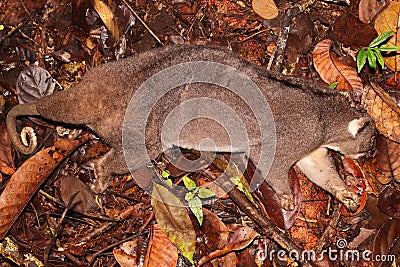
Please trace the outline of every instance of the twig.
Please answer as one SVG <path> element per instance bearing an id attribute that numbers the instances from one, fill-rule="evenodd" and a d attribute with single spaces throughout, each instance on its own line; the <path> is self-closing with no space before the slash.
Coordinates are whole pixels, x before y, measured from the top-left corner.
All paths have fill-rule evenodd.
<path id="1" fill-rule="evenodd" d="M 146 231 L 144 231 L 139 233 L 133 234 L 131 236 L 115 243 L 100 250 L 93 254 L 87 256 L 86 258 L 89 262 L 91 265 L 95 259 L 101 254 L 108 250 L 126 242 L 146 233 L 148 232 Z"/>
<path id="2" fill-rule="evenodd" d="M 70 200 L 61 217 L 57 227 L 53 236 L 51 239 L 50 243 L 45 250 L 44 258 L 44 262 L 47 267 L 50 253 L 56 241 L 58 234 L 61 232 L 64 219 L 73 202 L 73 201 L 78 194 L 80 192 L 78 191 L 71 196 Z"/>
<path id="3" fill-rule="evenodd" d="M 122 1 L 134 15 L 141 23 L 149 32 L 156 40 L 159 44 L 164 45 L 160 39 L 157 36 L 148 26 L 139 16 L 130 5 L 126 0 L 122 0 Z"/>
<path id="4" fill-rule="evenodd" d="M 6 39 L 8 38 L 21 28 L 22 28 L 22 27 L 24 24 L 24 22 L 20 22 L 17 26 L 12 28 L 6 35 L 0 38 L 0 44 Z"/>
<path id="5" fill-rule="evenodd" d="M 341 212 L 340 213 L 341 208 L 341 204 L 337 204 L 334 206 L 334 210 L 332 214 L 332 218 L 329 223 L 329 224 L 324 231 L 324 232 L 317 245 L 314 249 L 316 255 L 319 255 L 321 252 L 324 246 L 327 242 L 327 240 L 331 238 L 332 233 L 336 228 L 340 218 Z"/>

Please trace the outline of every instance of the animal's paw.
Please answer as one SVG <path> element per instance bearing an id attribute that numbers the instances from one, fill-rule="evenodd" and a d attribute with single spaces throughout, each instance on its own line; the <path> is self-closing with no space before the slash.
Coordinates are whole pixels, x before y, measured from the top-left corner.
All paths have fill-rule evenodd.
<path id="1" fill-rule="evenodd" d="M 289 210 L 294 210 L 296 205 L 296 202 L 293 195 L 291 194 L 284 194 L 280 196 L 280 199 L 281 207 L 286 210 L 291 211 Z"/>
<path id="2" fill-rule="evenodd" d="M 336 193 L 336 198 L 343 203 L 346 208 L 351 211 L 356 211 L 360 204 L 360 199 L 356 192 L 351 191 L 353 190 L 345 189 L 341 189 L 343 190 L 338 190 Z"/>

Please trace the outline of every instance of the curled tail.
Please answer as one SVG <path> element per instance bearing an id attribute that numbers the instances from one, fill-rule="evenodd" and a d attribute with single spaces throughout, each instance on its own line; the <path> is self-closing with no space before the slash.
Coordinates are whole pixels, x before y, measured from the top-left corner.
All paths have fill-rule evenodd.
<path id="1" fill-rule="evenodd" d="M 21 142 L 20 135 L 17 131 L 16 127 L 16 123 L 17 117 L 22 116 L 31 116 L 40 115 L 36 108 L 36 103 L 28 103 L 26 104 L 22 104 L 15 106 L 11 109 L 7 115 L 6 122 L 7 130 L 10 137 L 11 141 L 18 151 L 24 154 L 29 154 L 33 153 L 36 148 L 37 144 L 33 142 L 31 142 L 26 146 Z"/>

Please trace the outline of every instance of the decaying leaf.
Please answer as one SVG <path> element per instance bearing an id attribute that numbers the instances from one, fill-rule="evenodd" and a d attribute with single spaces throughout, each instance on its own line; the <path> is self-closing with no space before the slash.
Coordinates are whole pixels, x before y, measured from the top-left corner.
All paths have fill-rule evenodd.
<path id="1" fill-rule="evenodd" d="M 313 57 L 314 65 L 321 77 L 326 83 L 331 84 L 338 81 L 337 90 L 362 90 L 363 87 L 361 79 L 358 77 L 357 72 L 354 68 L 345 64 L 338 59 L 330 50 L 331 45 L 332 41 L 327 39 L 318 43 L 315 47 L 312 53 Z"/>
<path id="2" fill-rule="evenodd" d="M 277 17 L 279 12 L 279 10 L 273 0 L 252 0 L 252 7 L 255 12 L 256 13 L 260 16 L 265 19 L 273 19 Z"/>
<path id="3" fill-rule="evenodd" d="M 400 143 L 400 108 L 396 105 L 391 98 L 383 89 L 378 86 L 371 83 L 365 87 L 365 93 L 363 94 L 362 103 L 368 107 L 368 112 L 373 119 L 374 119 L 377 130 L 383 135 L 392 140 Z"/>
<path id="4" fill-rule="evenodd" d="M 103 1 L 99 0 L 94 0 L 93 2 L 93 6 L 96 11 L 107 28 L 111 33 L 116 41 L 117 42 L 121 39 L 121 35 L 120 29 L 117 22 L 117 18 L 112 11 Z"/>
<path id="5" fill-rule="evenodd" d="M 168 237 L 170 241 L 174 244 L 187 259 L 193 263 L 193 255 L 195 250 L 196 234 L 189 216 L 188 210 L 187 209 L 176 196 L 167 189 L 160 185 L 154 184 L 152 192 L 152 201 L 151 201 L 155 215 L 156 220 L 160 227 Z"/>
<path id="6" fill-rule="evenodd" d="M 25 70 L 20 73 L 17 80 L 16 89 L 18 97 L 19 104 L 34 102 L 44 96 L 52 94 L 54 91 L 56 84 L 55 80 L 53 79 L 48 71 L 40 67 L 34 66 L 28 66 Z"/>
<path id="7" fill-rule="evenodd" d="M 377 259 L 376 255 L 381 259 L 383 259 L 382 256 L 395 255 L 395 253 L 398 253 L 398 249 L 400 244 L 400 220 L 390 220 L 380 229 L 373 243 L 373 252 L 371 256 L 372 259 Z M 395 258 L 390 259 L 385 257 L 388 261 L 385 266 L 391 266 L 391 264 Z M 375 262 L 374 266 L 384 266 L 379 263 L 381 262 Z"/>
<path id="8" fill-rule="evenodd" d="M 369 0 L 360 0 L 359 5 L 359 20 L 365 23 L 370 23 L 381 10 L 385 7 L 388 2 L 389 1 Z"/>
<path id="9" fill-rule="evenodd" d="M 209 261 L 213 259 L 229 253 L 233 251 L 241 250 L 245 248 L 252 243 L 254 239 L 258 236 L 258 233 L 253 229 L 251 227 L 238 225 L 230 225 L 233 233 L 230 237 L 226 246 L 218 250 L 214 251 L 200 260 L 198 264 L 200 266 Z"/>
<path id="10" fill-rule="evenodd" d="M 377 148 L 375 159 L 376 159 L 376 178 L 380 183 L 385 184 L 390 183 L 393 179 L 400 183 L 400 144 L 392 141 L 386 138 L 381 135 L 378 135 L 376 144 Z"/>
<path id="11" fill-rule="evenodd" d="M 60 185 L 60 189 L 61 197 L 65 204 L 69 203 L 72 197 L 74 197 L 73 201 L 71 204 L 71 208 L 79 211 L 84 213 L 88 213 L 95 212 L 98 208 L 93 192 L 91 192 L 87 185 L 81 181 L 78 177 L 72 176 L 64 176 L 61 180 Z"/>
<path id="12" fill-rule="evenodd" d="M 393 188 L 387 187 L 379 194 L 378 205 L 379 209 L 389 216 L 395 219 L 400 219 L 400 190 Z"/>
<path id="13" fill-rule="evenodd" d="M 394 31 L 395 33 L 398 28 L 398 19 L 400 12 L 400 2 L 391 1 L 387 7 L 383 12 L 379 14 L 375 21 L 374 26 L 379 35 L 389 31 Z M 385 56 L 384 59 L 386 66 L 393 71 L 400 71 L 400 57 L 399 53 L 392 52 L 389 56 Z M 392 38 L 391 37 L 387 43 L 390 46 L 399 46 L 400 42 L 400 34 L 394 34 Z"/>
<path id="14" fill-rule="evenodd" d="M 71 151 L 78 145 L 79 141 L 74 141 L 61 139 L 57 141 L 53 147 L 42 150 L 24 162 L 18 170 L 14 173 L 0 197 L 0 239 L 3 239 L 10 228 L 33 195 L 44 181 L 46 178 L 64 158 Z"/>

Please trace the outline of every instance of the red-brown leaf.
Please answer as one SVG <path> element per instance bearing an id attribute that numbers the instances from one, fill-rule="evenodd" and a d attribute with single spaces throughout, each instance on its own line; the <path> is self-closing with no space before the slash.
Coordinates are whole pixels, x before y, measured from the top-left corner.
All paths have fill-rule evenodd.
<path id="1" fill-rule="evenodd" d="M 55 146 L 45 149 L 39 152 L 22 164 L 20 168 L 14 173 L 6 187 L 0 196 L 0 239 L 3 239 L 10 228 L 36 191 L 45 180 L 46 178 L 71 150 L 76 147 L 79 141 L 65 141 L 58 140 L 61 142 L 56 142 Z M 70 145 L 65 144 L 68 142 Z"/>
<path id="2" fill-rule="evenodd" d="M 331 84 L 338 81 L 337 90 L 362 90 L 363 87 L 361 79 L 359 78 L 355 69 L 345 64 L 338 59 L 330 50 L 332 40 L 326 39 L 317 44 L 314 49 L 312 53 L 315 67 L 321 77 L 326 83 Z"/>

